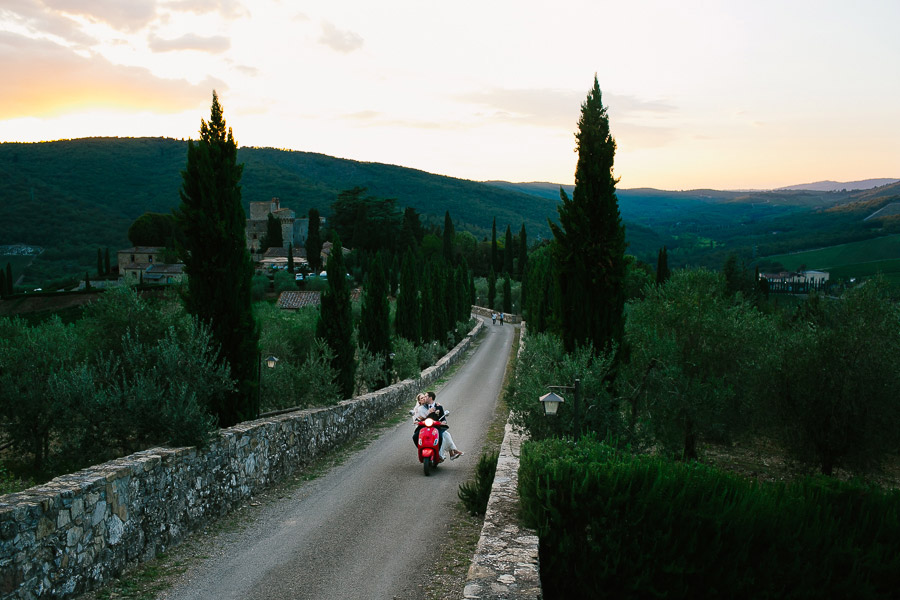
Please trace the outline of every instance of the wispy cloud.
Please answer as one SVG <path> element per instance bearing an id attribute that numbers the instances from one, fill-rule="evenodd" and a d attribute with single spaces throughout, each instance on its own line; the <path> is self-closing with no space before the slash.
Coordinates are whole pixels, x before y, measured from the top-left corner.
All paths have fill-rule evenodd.
<path id="1" fill-rule="evenodd" d="M 0 95 L 0 119 L 58 115 L 83 109 L 102 107 L 115 109 L 146 110 L 162 113 L 183 111 L 208 101 L 209 91 L 215 88 L 220 91 L 228 88 L 223 82 L 211 79 L 195 84 L 182 80 L 164 79 L 154 76 L 148 69 L 115 65 L 100 56 L 86 58 L 61 45 L 6 32 L 0 32 L 0 62 L 3 66 L 5 94 Z"/>
<path id="2" fill-rule="evenodd" d="M 137 31 L 144 28 L 154 21 L 157 15 L 157 0 L 43 0 L 43 5 L 57 13 L 82 17 L 92 21 L 107 24 L 120 31 Z"/>
<path id="3" fill-rule="evenodd" d="M 165 39 L 154 35 L 148 36 L 148 44 L 151 50 L 155 52 L 166 52 L 173 51 L 192 50 L 210 53 L 214 54 L 223 52 L 229 49 L 231 44 L 229 38 L 222 36 L 210 36 L 206 37 L 193 34 L 188 34 L 174 39 Z"/>
<path id="4" fill-rule="evenodd" d="M 38 0 L 5 0 L 0 8 L 0 21 L 16 25 L 24 29 L 43 36 L 50 36 L 76 45 L 90 45 L 96 41 L 82 31 L 79 23 L 70 17 L 49 9 Z"/>
<path id="5" fill-rule="evenodd" d="M 541 126 L 574 128 L 578 120 L 581 104 L 585 101 L 586 93 L 579 91 L 552 89 L 492 89 L 484 91 L 456 96 L 461 101 L 476 104 L 492 109 L 489 117 Z M 632 96 L 611 94 L 603 94 L 603 100 L 617 119 L 629 119 L 641 115 L 670 113 L 676 109 L 665 102 L 643 100 Z"/>
<path id="6" fill-rule="evenodd" d="M 186 12 L 196 14 L 204 14 L 215 13 L 225 18 L 230 19 L 246 16 L 248 13 L 247 9 L 237 0 L 175 0 L 163 4 L 166 8 L 181 12 Z"/>
<path id="7" fill-rule="evenodd" d="M 359 49 L 364 45 L 364 40 L 360 35 L 354 32 L 345 30 L 340 30 L 332 24 L 328 22 L 322 22 L 322 34 L 318 40 L 322 44 L 336 51 L 343 53 L 349 53 Z"/>

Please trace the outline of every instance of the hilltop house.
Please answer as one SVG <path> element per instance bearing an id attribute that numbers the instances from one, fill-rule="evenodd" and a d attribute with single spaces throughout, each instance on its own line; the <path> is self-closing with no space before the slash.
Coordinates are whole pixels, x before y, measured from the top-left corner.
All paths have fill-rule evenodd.
<path id="1" fill-rule="evenodd" d="M 136 281 L 142 281 L 160 283 L 171 283 L 183 280 L 185 276 L 183 272 L 184 267 L 182 263 L 167 264 L 163 257 L 164 247 L 140 246 L 117 251 L 118 272 L 121 279 L 132 279 Z"/>

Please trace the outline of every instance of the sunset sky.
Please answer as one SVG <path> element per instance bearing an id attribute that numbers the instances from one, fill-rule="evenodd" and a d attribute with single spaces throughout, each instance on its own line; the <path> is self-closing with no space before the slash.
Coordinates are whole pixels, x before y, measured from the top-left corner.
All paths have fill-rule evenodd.
<path id="1" fill-rule="evenodd" d="M 622 187 L 761 189 L 822 180 L 848 181 L 900 175 L 900 0 L 677 0 L 436 1 L 430 0 L 0 0 L 0 141 L 36 141 L 95 136 L 197 138 L 201 118 L 208 118 L 212 89 L 216 90 L 239 145 L 303 150 L 359 160 L 389 163 L 467 179 L 572 183 L 575 164 L 574 136 L 581 107 L 596 72 L 618 147 L 614 168 Z"/>

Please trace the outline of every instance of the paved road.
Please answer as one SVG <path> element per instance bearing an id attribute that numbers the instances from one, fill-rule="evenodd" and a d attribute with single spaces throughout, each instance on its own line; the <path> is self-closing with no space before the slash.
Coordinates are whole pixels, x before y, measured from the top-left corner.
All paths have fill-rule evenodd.
<path id="1" fill-rule="evenodd" d="M 437 392 L 438 398 L 451 414 L 449 419 L 454 440 L 467 455 L 445 463 L 426 479 L 411 440 L 412 426 L 408 421 L 382 431 L 371 444 L 322 477 L 298 487 L 281 500 L 259 508 L 259 515 L 252 527 L 233 535 L 220 547 L 208 549 L 209 558 L 194 564 L 162 598 L 174 600 L 213 599 L 271 600 L 288 599 L 344 600 L 353 599 L 421 599 L 421 565 L 440 543 L 444 519 L 457 501 L 458 485 L 471 478 L 500 391 L 513 336 L 514 326 L 491 326 L 490 321 L 473 354 Z M 414 522 L 440 524 L 436 527 L 416 526 Z"/>

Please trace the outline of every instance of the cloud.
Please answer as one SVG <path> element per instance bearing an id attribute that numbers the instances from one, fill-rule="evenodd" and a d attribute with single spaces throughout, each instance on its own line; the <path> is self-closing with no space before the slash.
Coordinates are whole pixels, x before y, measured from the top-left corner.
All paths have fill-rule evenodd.
<path id="1" fill-rule="evenodd" d="M 447 122 L 429 121 L 409 119 L 398 119 L 377 111 L 369 110 L 364 110 L 356 112 L 344 114 L 342 118 L 348 120 L 353 121 L 357 124 L 364 127 L 401 128 L 431 130 L 445 130 L 458 131 L 466 129 L 470 126 L 457 122 Z"/>
<path id="2" fill-rule="evenodd" d="M 43 4 L 56 13 L 79 16 L 95 22 L 107 24 L 118 30 L 125 31 L 137 31 L 143 29 L 156 19 L 157 13 L 156 9 L 157 5 L 156 0 L 43 0 Z"/>
<path id="3" fill-rule="evenodd" d="M 587 95 L 580 91 L 552 89 L 492 89 L 480 92 L 458 95 L 459 100 L 488 107 L 494 111 L 488 116 L 492 118 L 548 127 L 562 127 L 574 130 L 577 124 L 582 104 Z M 609 108 L 611 119 L 628 119 L 647 114 L 659 115 L 675 111 L 674 107 L 663 102 L 642 100 L 632 96 L 611 94 L 603 94 L 603 101 Z"/>
<path id="4" fill-rule="evenodd" d="M 342 31 L 338 29 L 332 24 L 328 22 L 322 22 L 322 34 L 318 41 L 336 51 L 343 53 L 349 53 L 359 49 L 363 46 L 364 40 L 360 35 L 350 31 Z"/>
<path id="5" fill-rule="evenodd" d="M 150 49 L 154 52 L 163 52 L 187 50 L 194 50 L 213 54 L 224 52 L 230 48 L 230 39 L 224 36 L 213 36 L 205 37 L 190 33 L 175 39 L 165 39 L 154 35 L 148 36 L 148 42 Z"/>
<path id="6" fill-rule="evenodd" d="M 83 32 L 79 23 L 71 18 L 48 9 L 37 0 L 4 0 L 3 5 L 0 9 L 0 21 L 19 25 L 30 31 L 44 35 L 53 36 L 71 43 L 81 45 L 89 45 L 97 41 Z"/>
<path id="7" fill-rule="evenodd" d="M 186 12 L 196 14 L 201 14 L 216 13 L 225 18 L 230 19 L 234 19 L 246 16 L 248 13 L 247 9 L 237 0 L 177 0 L 163 4 L 164 7 L 180 12 Z"/>
<path id="8" fill-rule="evenodd" d="M 86 58 L 58 44 L 0 31 L 0 64 L 4 64 L 4 94 L 0 95 L 0 119 L 52 116 L 74 112 L 87 108 L 143 110 L 161 113 L 173 113 L 191 109 L 209 102 L 210 91 L 215 88 L 221 92 L 228 87 L 223 82 L 210 78 L 195 85 L 183 80 L 162 79 L 154 76 L 148 69 L 115 65 L 100 56 Z"/>

